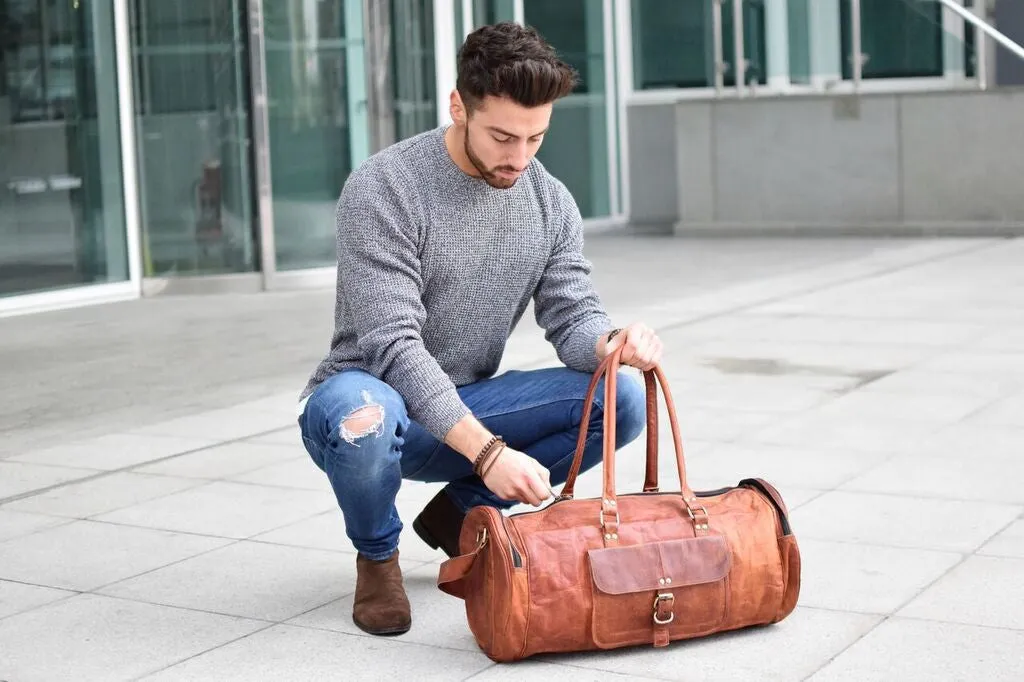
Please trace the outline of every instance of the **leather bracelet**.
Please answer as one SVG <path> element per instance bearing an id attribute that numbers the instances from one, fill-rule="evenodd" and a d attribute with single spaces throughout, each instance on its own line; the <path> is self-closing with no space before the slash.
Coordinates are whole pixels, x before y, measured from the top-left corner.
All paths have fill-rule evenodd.
<path id="1" fill-rule="evenodd" d="M 503 442 L 500 447 L 497 448 L 495 454 L 487 460 L 485 462 L 483 467 L 481 467 L 482 472 L 479 476 L 482 480 L 484 479 L 506 448 Z"/>
<path id="2" fill-rule="evenodd" d="M 481 468 L 485 459 L 495 446 L 499 444 L 503 444 L 503 439 L 499 436 L 493 436 L 485 445 L 475 459 L 473 465 L 473 472 L 478 475 L 480 475 Z"/>

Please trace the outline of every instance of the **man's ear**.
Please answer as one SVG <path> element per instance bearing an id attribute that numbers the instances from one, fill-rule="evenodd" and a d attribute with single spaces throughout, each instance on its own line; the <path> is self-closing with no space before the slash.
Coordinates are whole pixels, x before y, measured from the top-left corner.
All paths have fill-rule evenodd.
<path id="1" fill-rule="evenodd" d="M 450 96 L 450 113 L 453 123 L 459 126 L 465 126 L 467 121 L 468 114 L 463 101 L 457 89 L 452 89 Z"/>

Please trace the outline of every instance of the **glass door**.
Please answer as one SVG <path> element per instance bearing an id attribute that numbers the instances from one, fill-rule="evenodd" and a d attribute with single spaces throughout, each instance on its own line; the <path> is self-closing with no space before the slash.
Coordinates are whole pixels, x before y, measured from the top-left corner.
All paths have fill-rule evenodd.
<path id="1" fill-rule="evenodd" d="M 437 123 L 437 102 L 434 48 L 435 35 L 433 23 L 434 11 L 432 0 L 391 0 L 391 59 L 395 116 L 396 139 L 400 140 L 435 127 Z"/>
<path id="2" fill-rule="evenodd" d="M 96 283 L 128 280 L 128 273 L 115 76 L 114 72 L 113 13 L 110 2 L 71 3 L 53 0 L 0 0 L 0 296 Z"/>
<path id="3" fill-rule="evenodd" d="M 524 23 L 533 27 L 555 48 L 561 57 L 579 72 L 580 82 L 575 91 L 555 104 L 551 124 L 537 157 L 554 176 L 560 179 L 574 196 L 584 218 L 604 217 L 613 214 L 612 187 L 612 160 L 614 151 L 608 129 L 614 130 L 614 108 L 608 105 L 614 100 L 613 89 L 609 87 L 608 70 L 614 68 L 611 55 L 607 54 L 605 47 L 606 18 L 604 0 L 561 0 L 555 3 L 545 0 L 523 0 Z"/>
<path id="4" fill-rule="evenodd" d="M 335 265 L 336 260 L 334 211 L 342 186 L 351 171 L 370 154 L 362 0 L 264 0 L 266 92 L 276 269 L 282 271 Z"/>
<path id="5" fill-rule="evenodd" d="M 246 32 L 243 0 L 131 0 L 130 9 L 138 154 L 143 273 L 147 278 L 250 272 L 256 268 L 250 151 Z"/>

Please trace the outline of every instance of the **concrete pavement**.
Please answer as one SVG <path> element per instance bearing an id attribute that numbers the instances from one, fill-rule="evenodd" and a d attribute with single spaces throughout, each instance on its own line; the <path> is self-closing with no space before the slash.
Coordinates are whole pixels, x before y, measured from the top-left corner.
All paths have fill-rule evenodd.
<path id="1" fill-rule="evenodd" d="M 651 649 L 554 656 L 498 667 L 477 651 L 460 602 L 434 587 L 439 557 L 407 530 L 401 545 L 415 621 L 411 633 L 391 640 L 365 636 L 350 623 L 355 560 L 327 481 L 302 450 L 294 424 L 293 401 L 329 334 L 331 292 L 152 300 L 0 321 L 0 351 L 5 379 L 0 466 L 0 680 L 387 679 L 406 673 L 417 679 L 532 679 L 843 680 L 1024 679 L 1024 372 L 1024 240 L 804 241 L 733 242 L 595 237 L 589 245 L 599 287 L 616 319 L 643 319 L 659 329 L 668 349 L 664 365 L 679 409 L 692 486 L 712 489 L 757 474 L 777 484 L 790 508 L 803 559 L 803 587 L 797 611 L 778 625 Z M 510 343 L 504 368 L 553 364 L 554 356 L 529 317 Z M 643 475 L 641 443 L 619 453 L 618 489 L 639 490 Z M 405 484 L 398 505 L 406 526 L 437 486 Z M 580 478 L 578 496 L 598 495 L 599 470 Z M 665 457 L 661 480 L 674 481 L 674 465 Z"/>

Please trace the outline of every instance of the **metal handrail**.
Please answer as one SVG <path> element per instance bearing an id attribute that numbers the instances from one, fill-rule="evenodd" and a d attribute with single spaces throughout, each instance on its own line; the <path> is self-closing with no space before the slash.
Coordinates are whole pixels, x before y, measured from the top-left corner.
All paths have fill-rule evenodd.
<path id="1" fill-rule="evenodd" d="M 1008 49 L 1024 61 L 1024 47 L 1014 41 L 1002 33 L 971 11 L 958 4 L 952 0 L 937 0 L 942 4 L 959 15 Z"/>
<path id="2" fill-rule="evenodd" d="M 981 89 L 987 89 L 987 70 L 984 55 L 984 37 L 989 36 L 1005 47 L 1020 59 L 1024 60 L 1024 47 L 1009 38 L 979 16 L 976 10 L 969 10 L 956 0 L 936 0 L 942 5 L 955 13 L 981 31 L 983 35 L 979 35 L 975 50 L 978 57 L 977 78 Z M 858 91 L 862 78 L 863 56 L 861 52 L 861 31 L 860 10 L 861 0 L 848 0 L 851 12 L 852 30 L 851 42 L 852 78 L 854 89 Z"/>

